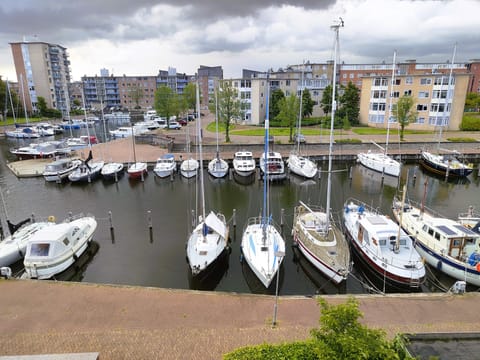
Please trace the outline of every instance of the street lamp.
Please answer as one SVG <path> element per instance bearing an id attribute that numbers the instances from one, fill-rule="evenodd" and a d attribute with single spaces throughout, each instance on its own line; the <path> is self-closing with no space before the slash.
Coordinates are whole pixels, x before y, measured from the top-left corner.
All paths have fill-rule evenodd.
<path id="1" fill-rule="evenodd" d="M 278 289 L 279 285 L 280 269 L 280 265 L 284 256 L 285 256 L 285 252 L 281 251 L 276 251 L 275 254 L 278 260 L 278 265 L 277 274 L 276 285 L 275 298 L 274 311 L 272 325 L 272 327 L 275 327 L 276 323 L 277 314 L 278 302 Z"/>

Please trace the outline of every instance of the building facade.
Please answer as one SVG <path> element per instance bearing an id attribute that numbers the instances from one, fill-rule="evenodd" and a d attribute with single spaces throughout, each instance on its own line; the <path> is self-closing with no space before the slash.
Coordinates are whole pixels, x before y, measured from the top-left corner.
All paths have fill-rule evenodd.
<path id="1" fill-rule="evenodd" d="M 215 89 L 218 87 L 218 82 L 223 79 L 223 70 L 221 66 L 210 67 L 201 65 L 197 72 L 197 76 L 199 84 L 201 100 L 200 101 L 202 109 L 208 109 L 209 105 L 214 104 L 215 99 L 214 98 Z"/>
<path id="2" fill-rule="evenodd" d="M 37 112 L 38 97 L 43 97 L 48 107 L 60 110 L 63 114 L 67 114 L 70 106 L 69 97 L 70 69 L 70 62 L 68 56 L 67 49 L 60 45 L 43 42 L 34 41 L 10 42 L 15 67 L 20 90 L 25 97 L 26 107 L 29 112 Z"/>

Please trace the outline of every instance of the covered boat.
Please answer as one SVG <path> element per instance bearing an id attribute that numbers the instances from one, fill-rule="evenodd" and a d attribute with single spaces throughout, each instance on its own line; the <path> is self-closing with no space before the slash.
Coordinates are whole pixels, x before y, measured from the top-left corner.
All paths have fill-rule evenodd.
<path id="1" fill-rule="evenodd" d="M 268 153 L 264 154 L 260 157 L 259 164 L 260 169 L 263 177 L 265 180 L 265 173 L 268 172 L 268 181 L 280 181 L 286 179 L 286 174 L 284 162 L 280 153 L 279 152 L 269 151 Z"/>
<path id="2" fill-rule="evenodd" d="M 436 154 L 426 151 L 422 151 L 420 161 L 420 165 L 427 170 L 438 175 L 449 177 L 466 177 L 473 172 L 473 164 L 467 164 L 462 162 L 453 154 Z"/>
<path id="3" fill-rule="evenodd" d="M 34 279 L 47 279 L 51 278 L 67 269 L 84 253 L 92 239 L 97 226 L 97 222 L 93 216 L 85 216 L 79 215 L 78 217 L 69 219 L 65 222 L 46 227 L 37 231 L 28 242 L 26 253 L 24 261 L 25 271 L 24 277 Z"/>
<path id="4" fill-rule="evenodd" d="M 53 181 L 60 182 L 67 178 L 69 174 L 75 170 L 83 162 L 79 159 L 75 159 L 65 158 L 63 159 L 56 160 L 46 165 L 43 175 L 46 181 Z"/>

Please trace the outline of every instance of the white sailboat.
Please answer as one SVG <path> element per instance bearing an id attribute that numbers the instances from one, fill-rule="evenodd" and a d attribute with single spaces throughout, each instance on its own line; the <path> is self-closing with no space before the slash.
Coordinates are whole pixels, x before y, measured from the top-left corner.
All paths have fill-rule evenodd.
<path id="1" fill-rule="evenodd" d="M 228 228 L 224 215 L 220 213 L 214 213 L 212 210 L 207 216 L 206 213 L 204 183 L 203 171 L 200 170 L 199 178 L 200 182 L 200 198 L 201 214 L 197 225 L 190 235 L 187 244 L 187 259 L 193 276 L 199 276 L 206 273 L 208 269 L 212 268 L 217 259 L 226 251 L 228 239 Z M 197 121 L 198 139 L 198 147 L 200 162 L 203 161 L 200 111 L 198 82 L 196 88 L 197 105 L 196 103 L 198 117 Z"/>
<path id="2" fill-rule="evenodd" d="M 276 229 L 269 211 L 269 189 L 270 185 L 269 178 L 269 173 L 267 170 L 264 175 L 263 208 L 263 212 L 262 216 L 250 218 L 244 231 L 242 237 L 241 247 L 243 258 L 263 285 L 268 288 L 275 276 L 279 276 L 279 270 L 285 254 L 285 242 L 279 231 Z M 267 74 L 266 120 L 265 118 L 265 147 L 263 157 L 266 163 L 267 156 L 269 152 L 268 148 L 269 130 L 269 79 Z"/>
<path id="3" fill-rule="evenodd" d="M 215 92 L 215 110 L 216 132 L 216 154 L 215 158 L 211 160 L 208 164 L 208 170 L 209 174 L 216 178 L 221 178 L 225 177 L 229 170 L 228 164 L 225 160 L 220 157 L 219 148 L 219 140 L 218 117 L 218 103 L 217 92 Z"/>
<path id="4" fill-rule="evenodd" d="M 147 166 L 147 162 L 137 162 L 136 156 L 135 141 L 135 135 L 132 135 L 132 143 L 133 149 L 134 163 L 130 164 L 127 170 L 128 175 L 130 179 L 140 179 L 143 181 L 145 176 L 148 174 Z M 132 133 L 133 131 L 133 124 L 132 126 Z"/>
<path id="5" fill-rule="evenodd" d="M 189 131 L 187 127 L 186 132 L 186 143 L 188 158 L 180 162 L 180 172 L 183 177 L 188 178 L 186 179 L 192 178 L 197 175 L 200 165 L 198 161 L 191 156 L 190 147 L 190 140 Z M 200 121 L 200 116 L 198 113 L 197 118 L 198 116 L 197 121 Z"/>
<path id="6" fill-rule="evenodd" d="M 335 33 L 334 64 L 332 85 L 332 105 L 329 150 L 328 175 L 326 201 L 326 212 L 320 208 L 309 206 L 300 201 L 299 205 L 295 207 L 292 233 L 294 241 L 297 244 L 300 251 L 316 268 L 337 284 L 345 280 L 348 276 L 350 263 L 350 254 L 348 244 L 343 235 L 339 227 L 334 221 L 330 211 L 333 135 L 334 118 L 336 107 L 335 93 L 336 81 L 336 53 L 338 45 L 338 37 L 339 27 L 344 25 L 342 21 L 340 24 L 332 26 Z"/>
<path id="7" fill-rule="evenodd" d="M 370 151 L 358 154 L 357 159 L 362 165 L 366 167 L 384 174 L 396 177 L 400 176 L 401 167 L 401 163 L 395 160 L 388 155 L 388 149 L 390 128 L 390 124 L 393 120 L 392 109 L 393 89 L 395 78 L 395 70 L 396 66 L 395 62 L 396 58 L 396 51 L 394 51 L 392 67 L 392 71 L 390 85 L 389 104 L 387 124 L 387 132 L 385 148 L 382 147 L 374 142 L 375 145 L 381 149 L 381 152 L 374 152 Z"/>
<path id="8" fill-rule="evenodd" d="M 300 155 L 300 141 L 302 113 L 303 94 L 304 84 L 304 72 L 302 68 L 302 80 L 300 94 L 299 118 L 296 131 L 297 135 L 296 139 L 296 143 L 294 147 L 287 160 L 287 165 L 290 171 L 302 177 L 309 179 L 314 178 L 318 171 L 317 165 L 307 157 Z"/>

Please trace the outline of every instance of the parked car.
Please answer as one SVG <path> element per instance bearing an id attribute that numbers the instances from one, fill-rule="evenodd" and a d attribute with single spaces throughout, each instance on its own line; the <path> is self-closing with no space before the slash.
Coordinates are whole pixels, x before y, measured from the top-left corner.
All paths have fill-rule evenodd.
<path id="1" fill-rule="evenodd" d="M 295 133 L 293 136 L 293 140 L 296 144 L 298 142 L 302 143 L 306 143 L 306 139 L 304 135 L 300 133 L 300 134 Z"/>
<path id="2" fill-rule="evenodd" d="M 186 126 L 188 122 L 185 118 L 182 118 L 178 120 L 178 123 L 183 126 Z"/>
<path id="3" fill-rule="evenodd" d="M 170 121 L 168 127 L 168 129 L 173 129 L 177 130 L 181 129 L 181 125 L 176 121 Z"/>

